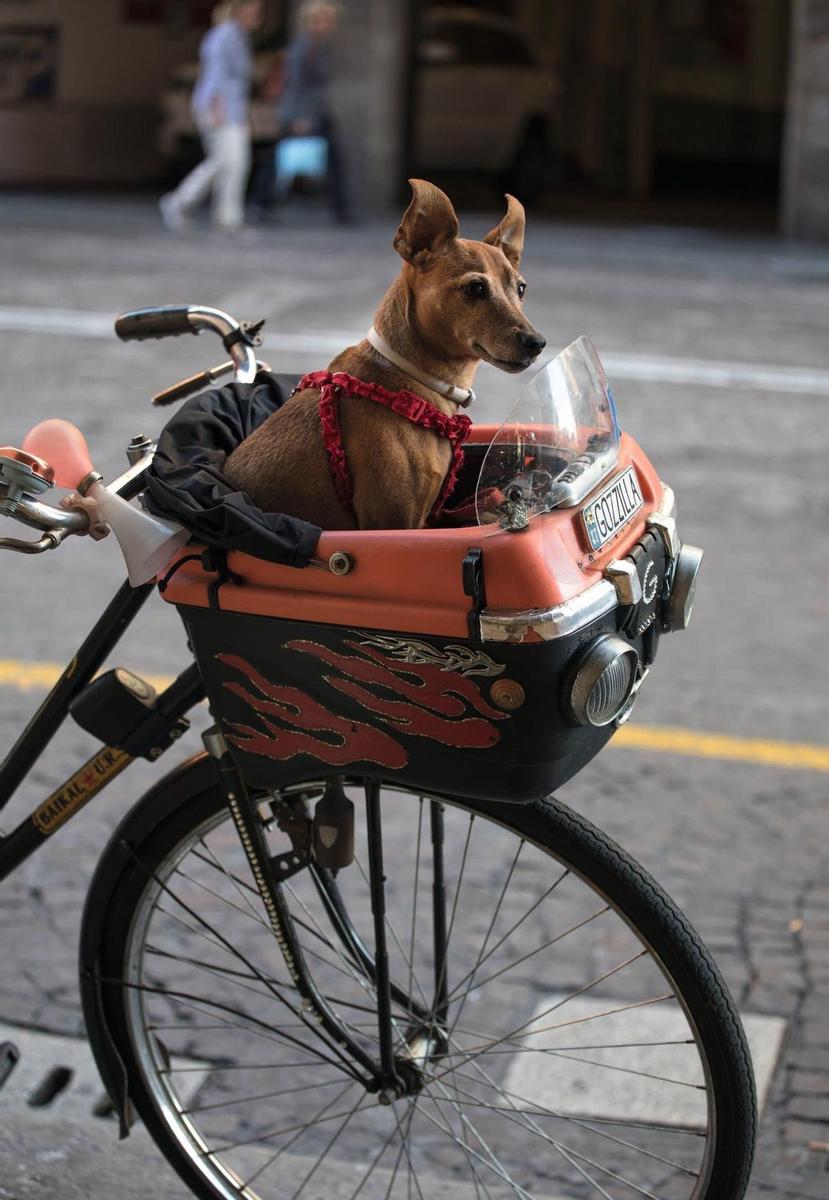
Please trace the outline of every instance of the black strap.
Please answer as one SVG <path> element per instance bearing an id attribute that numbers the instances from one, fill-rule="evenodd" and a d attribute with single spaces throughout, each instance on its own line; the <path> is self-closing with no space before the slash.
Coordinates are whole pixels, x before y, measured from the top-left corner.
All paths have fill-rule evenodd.
<path id="1" fill-rule="evenodd" d="M 209 547 L 199 554 L 187 555 L 178 560 L 158 583 L 158 588 L 161 593 L 165 591 L 171 579 L 183 564 L 193 561 L 199 561 L 204 570 L 217 576 L 208 585 L 208 601 L 211 608 L 220 610 L 219 591 L 222 585 L 229 582 L 241 587 L 244 583 L 244 578 L 228 570 L 227 551 L 217 547 Z"/>
<path id="2" fill-rule="evenodd" d="M 205 570 L 216 574 L 216 578 L 208 585 L 208 602 L 211 609 L 221 610 L 219 595 L 220 589 L 224 584 L 229 582 L 239 586 L 243 585 L 244 579 L 229 570 L 227 561 L 228 553 L 224 548 L 210 547 L 205 550 L 201 556 L 202 564 Z"/>
<path id="3" fill-rule="evenodd" d="M 158 590 L 162 593 L 165 591 L 171 579 L 179 569 L 186 563 L 192 561 L 201 561 L 203 555 L 199 554 L 190 554 L 176 561 L 163 578 L 158 583 Z"/>

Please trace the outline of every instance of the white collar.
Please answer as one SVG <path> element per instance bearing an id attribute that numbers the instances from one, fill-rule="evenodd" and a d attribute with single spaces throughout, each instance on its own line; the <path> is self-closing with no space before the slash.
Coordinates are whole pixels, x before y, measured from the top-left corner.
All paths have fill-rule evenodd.
<path id="1" fill-rule="evenodd" d="M 393 365 L 397 367 L 425 386 L 465 408 L 475 399 L 475 392 L 470 388 L 460 388 L 423 371 L 396 352 L 372 325 L 366 336 L 373 348 Z"/>

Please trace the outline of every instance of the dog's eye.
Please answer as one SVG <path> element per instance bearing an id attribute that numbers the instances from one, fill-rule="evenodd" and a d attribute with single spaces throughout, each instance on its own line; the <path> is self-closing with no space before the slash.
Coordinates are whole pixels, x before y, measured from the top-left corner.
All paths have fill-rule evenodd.
<path id="1" fill-rule="evenodd" d="M 527 286 L 525 282 L 522 281 L 518 283 L 517 288 L 519 298 L 523 299 L 526 292 L 526 288 Z"/>
<path id="2" fill-rule="evenodd" d="M 480 280 L 474 280 L 466 284 L 464 288 L 465 294 L 471 298 L 476 299 L 480 299 L 485 298 L 488 294 L 488 290 L 486 284 Z"/>

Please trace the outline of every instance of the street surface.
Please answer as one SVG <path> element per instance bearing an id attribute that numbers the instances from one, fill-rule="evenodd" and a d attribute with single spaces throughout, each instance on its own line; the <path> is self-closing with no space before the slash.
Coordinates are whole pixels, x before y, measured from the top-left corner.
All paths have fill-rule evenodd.
<path id="1" fill-rule="evenodd" d="M 827 454 L 829 405 L 829 248 L 681 229 L 622 228 L 533 221 L 530 213 L 523 269 L 528 282 L 527 312 L 554 352 L 588 332 L 607 364 L 623 427 L 639 440 L 677 496 L 681 536 L 706 551 L 690 630 L 665 639 L 629 728 L 559 794 L 638 858 L 675 899 L 710 946 L 743 1014 L 777 1019 L 784 1038 L 765 1107 L 750 1198 L 823 1200 L 829 1186 L 829 856 L 826 645 L 829 586 Z M 117 311 L 145 305 L 184 302 L 212 304 L 244 319 L 267 318 L 265 356 L 277 371 L 323 368 L 338 347 L 360 339 L 398 263 L 390 244 L 397 217 L 341 232 L 314 212 L 285 213 L 281 224 L 237 243 L 203 232 L 178 239 L 160 230 L 153 207 L 144 201 L 9 196 L 0 198 L 1 442 L 19 445 L 28 427 L 49 416 L 65 416 L 81 426 L 104 476 L 123 470 L 123 446 L 135 432 L 156 432 L 162 420 L 147 398 L 162 387 L 224 357 L 217 341 L 188 338 L 123 346 L 106 328 Z M 130 804 L 157 778 L 159 769 L 141 761 L 0 887 L 0 1022 L 82 1037 L 76 966 L 77 933 L 86 885 L 108 835 Z M 65 663 L 123 576 L 114 539 L 97 545 L 79 539 L 42 558 L 5 555 L 0 578 L 0 739 L 9 746 L 39 701 L 53 665 Z M 156 1169 L 148 1139 L 119 1156 L 113 1124 L 62 1126 L 23 1106 L 0 1130 L 0 1198 L 14 1200 L 64 1196 L 184 1196 L 180 1185 L 162 1165 L 151 1193 L 139 1173 Z M 149 676 L 170 676 L 188 662 L 183 632 L 174 610 L 151 598 L 114 659 Z M 67 725 L 2 815 L 7 832 L 91 754 L 92 739 Z M 522 381 L 483 367 L 478 377 L 479 417 L 491 420 L 506 412 Z M 494 212 L 462 218 L 462 233 L 478 238 L 500 218 Z M 0 537 L 21 530 L 5 521 Z"/>

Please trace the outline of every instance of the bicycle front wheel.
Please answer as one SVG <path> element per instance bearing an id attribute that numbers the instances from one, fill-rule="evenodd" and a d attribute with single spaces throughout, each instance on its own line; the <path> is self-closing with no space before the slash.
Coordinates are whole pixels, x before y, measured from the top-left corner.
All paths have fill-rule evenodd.
<path id="1" fill-rule="evenodd" d="M 139 837 L 130 836 L 128 816 L 120 843 L 131 846 L 128 864 L 110 890 L 106 931 L 98 956 L 107 1027 L 128 1073 L 130 1097 L 160 1148 L 196 1195 L 213 1200 L 304 1200 L 317 1195 L 431 1200 L 431 1194 L 475 1200 L 656 1197 L 660 1200 L 740 1200 L 747 1182 L 754 1138 L 754 1096 L 749 1058 L 739 1019 L 717 968 L 684 917 L 641 867 L 588 822 L 554 799 L 515 807 L 424 795 L 383 783 L 383 893 L 390 979 L 390 1026 L 400 1087 L 395 1096 L 371 1086 L 363 1064 L 380 1059 L 372 890 L 379 882 L 368 860 L 362 783 L 347 783 L 357 814 L 355 861 L 337 874 L 307 866 L 277 886 L 293 949 L 275 936 L 232 822 L 217 790 L 195 796 Z M 273 798 L 259 797 L 257 810 L 273 854 L 291 849 L 273 821 Z M 279 800 L 315 802 L 324 784 L 313 780 L 280 793 Z M 309 979 L 336 1022 L 322 1022 L 308 996 Z"/>

